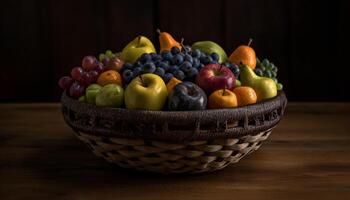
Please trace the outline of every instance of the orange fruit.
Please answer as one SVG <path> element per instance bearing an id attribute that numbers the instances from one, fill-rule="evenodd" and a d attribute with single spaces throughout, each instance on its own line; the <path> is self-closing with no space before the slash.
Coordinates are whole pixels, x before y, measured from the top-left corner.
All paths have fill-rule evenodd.
<path id="1" fill-rule="evenodd" d="M 242 86 L 234 88 L 233 92 L 236 94 L 239 107 L 240 106 L 242 106 L 256 103 L 257 101 L 257 95 L 253 88 L 246 86 Z"/>
<path id="2" fill-rule="evenodd" d="M 233 108 L 238 106 L 236 94 L 231 91 L 226 89 L 220 89 L 222 90 L 217 90 L 215 91 L 209 96 L 208 101 L 208 108 L 211 109 L 229 108 Z"/>
<path id="3" fill-rule="evenodd" d="M 233 63 L 237 65 L 243 64 L 248 66 L 252 69 L 255 69 L 256 65 L 256 54 L 253 48 L 249 47 L 252 41 L 251 38 L 248 44 L 249 45 L 242 45 L 235 49 L 228 59 L 231 63 Z"/>
<path id="4" fill-rule="evenodd" d="M 122 86 L 122 78 L 120 74 L 116 71 L 112 70 L 108 70 L 99 75 L 99 76 L 97 80 L 97 84 L 99 84 L 101 86 L 105 86 L 105 85 L 113 83 L 113 84 L 117 84 L 121 86 Z"/>
<path id="5" fill-rule="evenodd" d="M 178 84 L 182 82 L 182 81 L 177 79 L 174 77 L 170 79 L 166 85 L 168 93 L 169 94 L 172 89 Z"/>

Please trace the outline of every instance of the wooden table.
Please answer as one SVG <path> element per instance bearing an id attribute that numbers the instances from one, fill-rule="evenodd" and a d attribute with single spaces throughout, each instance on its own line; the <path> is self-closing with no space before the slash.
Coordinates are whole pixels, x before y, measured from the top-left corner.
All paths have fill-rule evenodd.
<path id="1" fill-rule="evenodd" d="M 93 199 L 149 199 L 153 200 L 186 199 L 291 199 L 350 199 L 350 103 L 335 104 L 327 103 L 290 103 L 285 116 L 283 120 L 260 150 L 221 171 L 209 174 L 180 176 L 165 176 L 131 171 L 114 167 L 94 155 L 79 141 L 75 137 L 70 129 L 63 121 L 59 104 L 0 104 L 0 200 L 17 199 L 65 199 L 69 200 L 78 199 L 88 200 Z"/>

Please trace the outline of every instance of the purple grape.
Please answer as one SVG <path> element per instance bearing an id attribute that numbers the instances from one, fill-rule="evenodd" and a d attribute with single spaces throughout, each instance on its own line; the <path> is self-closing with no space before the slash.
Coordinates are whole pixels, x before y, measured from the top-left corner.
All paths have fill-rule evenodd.
<path id="1" fill-rule="evenodd" d="M 81 85 L 86 86 L 90 84 L 90 79 L 91 81 L 89 72 L 83 72 L 83 74 L 82 74 L 80 79 L 79 82 Z"/>
<path id="2" fill-rule="evenodd" d="M 101 63 L 99 62 L 96 68 L 94 69 L 100 74 L 105 71 L 105 66 Z"/>
<path id="3" fill-rule="evenodd" d="M 71 76 L 73 79 L 77 81 L 81 80 L 81 77 L 84 71 L 81 67 L 74 67 L 71 71 Z"/>
<path id="4" fill-rule="evenodd" d="M 97 61 L 96 57 L 92 56 L 85 56 L 82 61 L 82 67 L 87 71 L 93 70 L 97 65 Z"/>
<path id="5" fill-rule="evenodd" d="M 73 98 L 77 99 L 82 96 L 84 95 L 85 90 L 84 86 L 80 85 L 78 82 L 74 82 L 71 86 L 69 92 L 70 96 Z"/>
<path id="6" fill-rule="evenodd" d="M 99 73 L 96 71 L 90 71 L 89 74 L 89 78 L 90 78 L 89 82 L 92 83 L 96 83 L 97 79 L 98 79 Z"/>
<path id="7" fill-rule="evenodd" d="M 74 81 L 71 77 L 67 76 L 63 76 L 65 77 L 61 77 L 59 80 L 58 84 L 60 88 L 66 90 L 64 89 L 69 89 L 73 83 Z"/>

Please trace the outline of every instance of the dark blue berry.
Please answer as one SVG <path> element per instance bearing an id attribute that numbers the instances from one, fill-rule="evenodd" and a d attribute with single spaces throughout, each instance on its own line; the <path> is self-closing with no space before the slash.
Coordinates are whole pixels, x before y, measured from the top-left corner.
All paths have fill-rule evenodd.
<path id="1" fill-rule="evenodd" d="M 213 61 L 218 61 L 220 57 L 219 56 L 217 53 L 213 52 L 214 53 L 210 53 L 212 54 L 210 55 Z"/>
<path id="2" fill-rule="evenodd" d="M 145 63 L 152 60 L 152 58 L 150 54 L 146 53 L 145 53 L 143 54 L 142 54 L 140 58 L 139 57 L 139 61 L 142 63 Z"/>
<path id="3" fill-rule="evenodd" d="M 165 82 L 168 83 L 166 82 L 170 81 L 170 78 L 171 80 L 174 76 L 174 75 L 170 73 L 166 73 L 166 75 L 165 73 L 163 77 Z"/>
<path id="4" fill-rule="evenodd" d="M 138 68 L 134 68 L 133 73 L 133 75 L 134 77 L 140 75 L 142 70 L 141 67 L 136 67 Z"/>
<path id="5" fill-rule="evenodd" d="M 165 70 L 163 68 L 157 67 L 154 73 L 155 74 L 156 74 L 162 77 L 165 73 Z"/>
<path id="6" fill-rule="evenodd" d="M 158 61 L 162 60 L 162 56 L 158 54 L 157 54 L 151 59 L 154 61 Z"/>
<path id="7" fill-rule="evenodd" d="M 173 71 L 175 72 L 173 73 L 175 78 L 180 79 L 178 80 L 182 80 L 186 77 L 185 76 L 184 72 L 180 70 L 175 70 L 177 71 Z"/>
<path id="8" fill-rule="evenodd" d="M 193 57 L 191 55 L 187 54 L 185 54 L 184 59 L 184 61 L 189 61 L 187 62 L 193 63 Z"/>
<path id="9" fill-rule="evenodd" d="M 176 65 L 180 65 L 183 61 L 184 58 L 183 57 L 181 54 L 179 54 L 175 55 L 172 59 L 172 64 Z"/>
<path id="10" fill-rule="evenodd" d="M 198 73 L 198 69 L 194 68 L 192 68 L 187 72 L 186 73 L 187 78 L 192 79 L 192 80 L 196 77 L 199 72 Z"/>
<path id="11" fill-rule="evenodd" d="M 129 69 L 133 69 L 133 65 L 130 63 L 126 63 L 122 66 L 121 71 L 123 72 L 125 70 Z"/>
<path id="12" fill-rule="evenodd" d="M 186 61 L 182 63 L 179 68 L 184 72 L 186 72 L 190 71 L 191 67 L 192 69 L 192 64 L 188 61 Z"/>
<path id="13" fill-rule="evenodd" d="M 174 47 L 171 48 L 171 53 L 174 55 L 178 54 L 179 52 L 180 54 L 180 49 L 174 46 Z"/>
<path id="14" fill-rule="evenodd" d="M 172 53 L 169 51 L 165 50 L 161 52 L 161 55 L 164 61 L 165 60 L 171 61 L 172 57 L 173 57 Z"/>
<path id="15" fill-rule="evenodd" d="M 171 66 L 167 63 L 169 62 L 161 62 L 159 65 L 159 67 L 163 68 L 165 71 L 168 71 L 170 67 Z"/>
<path id="16" fill-rule="evenodd" d="M 152 73 L 154 72 L 156 68 L 154 64 L 155 63 L 148 62 L 150 63 L 146 63 L 142 66 L 141 70 L 142 68 L 142 73 Z"/>
<path id="17" fill-rule="evenodd" d="M 201 64 L 198 58 L 193 58 L 192 66 L 195 68 L 198 68 L 200 65 Z"/>
<path id="18" fill-rule="evenodd" d="M 200 59 L 201 63 L 206 64 L 204 65 L 208 64 L 213 61 L 211 57 L 209 56 L 204 56 L 206 57 L 201 57 Z"/>
<path id="19" fill-rule="evenodd" d="M 130 69 L 127 69 L 122 73 L 123 79 L 126 83 L 129 83 L 133 78 L 133 73 Z"/>
<path id="20" fill-rule="evenodd" d="M 150 55 L 152 59 L 158 55 L 155 53 L 151 53 L 148 55 Z"/>
<path id="21" fill-rule="evenodd" d="M 173 73 L 178 70 L 179 70 L 179 67 L 175 65 L 171 65 L 173 66 L 170 66 L 169 70 L 172 74 Z"/>
<path id="22" fill-rule="evenodd" d="M 201 54 L 201 51 L 198 49 L 196 49 L 192 51 L 192 57 L 196 58 L 200 58 Z"/>

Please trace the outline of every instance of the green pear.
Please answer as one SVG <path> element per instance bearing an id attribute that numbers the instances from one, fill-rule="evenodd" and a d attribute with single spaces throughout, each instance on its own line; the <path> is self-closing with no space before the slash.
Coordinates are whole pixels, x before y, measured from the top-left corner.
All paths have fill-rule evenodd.
<path id="1" fill-rule="evenodd" d="M 142 54 L 147 53 L 156 53 L 155 47 L 154 46 L 150 40 L 146 37 L 142 36 L 139 36 L 125 46 L 121 53 L 121 57 L 120 58 L 125 62 L 134 63 Z"/>
<path id="2" fill-rule="evenodd" d="M 270 78 L 257 76 L 253 70 L 249 67 L 246 65 L 241 65 L 240 68 L 240 77 L 242 85 L 243 86 L 247 86 L 252 87 L 255 91 L 257 93 L 258 101 L 275 97 L 277 94 L 277 88 L 276 84 L 274 80 Z"/>
<path id="3" fill-rule="evenodd" d="M 107 84 L 97 93 L 96 98 L 96 105 L 98 106 L 117 107 L 121 107 L 121 106 L 123 103 L 124 95 L 124 91 L 122 87 L 117 84 Z"/>
<path id="4" fill-rule="evenodd" d="M 85 97 L 86 97 L 86 101 L 91 104 L 95 104 L 95 100 L 97 95 L 100 91 L 103 88 L 100 85 L 96 84 L 92 84 L 86 88 Z"/>
<path id="5" fill-rule="evenodd" d="M 222 47 L 216 43 L 211 41 L 200 41 L 198 42 L 197 42 L 192 45 L 192 49 L 198 49 L 207 54 L 216 53 L 219 55 L 219 63 L 221 63 L 226 62 L 227 58 L 227 54 L 226 53 Z"/>

